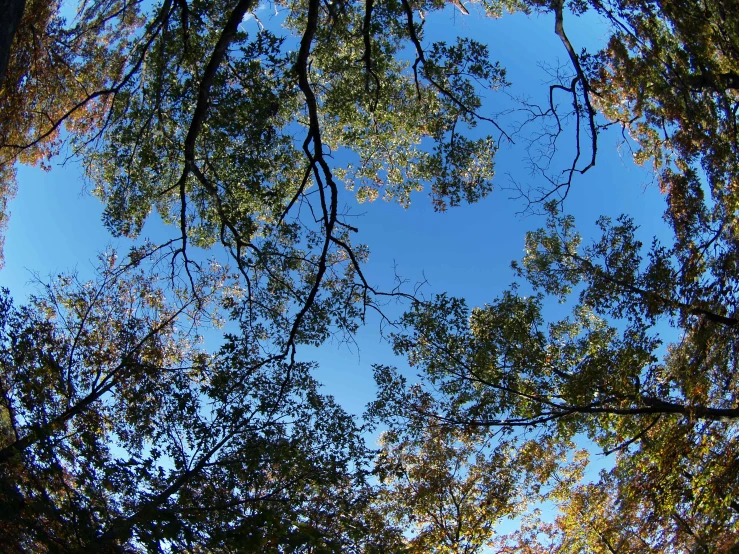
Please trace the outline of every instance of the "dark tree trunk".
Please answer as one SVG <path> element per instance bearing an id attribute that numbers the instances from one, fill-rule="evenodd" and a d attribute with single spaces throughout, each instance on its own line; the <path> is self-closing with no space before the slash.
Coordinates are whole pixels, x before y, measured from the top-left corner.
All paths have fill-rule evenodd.
<path id="1" fill-rule="evenodd" d="M 26 0 L 0 0 L 0 86 L 2 86 L 6 75 L 12 42 L 20 23 L 25 8 Z"/>

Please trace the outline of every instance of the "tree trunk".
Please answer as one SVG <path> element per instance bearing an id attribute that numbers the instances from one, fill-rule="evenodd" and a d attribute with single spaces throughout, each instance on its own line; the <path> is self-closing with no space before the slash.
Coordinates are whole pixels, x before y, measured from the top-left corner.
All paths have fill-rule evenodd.
<path id="1" fill-rule="evenodd" d="M 0 0 L 0 33 L 0 88 L 2 85 L 6 75 L 12 42 L 22 18 L 23 13 L 25 8 L 26 0 Z"/>

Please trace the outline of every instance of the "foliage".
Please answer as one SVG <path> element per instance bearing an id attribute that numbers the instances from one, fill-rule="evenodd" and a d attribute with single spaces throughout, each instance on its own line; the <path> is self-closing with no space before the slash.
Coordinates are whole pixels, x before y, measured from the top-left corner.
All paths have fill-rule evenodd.
<path id="1" fill-rule="evenodd" d="M 503 70 L 488 61 L 485 47 L 466 41 L 455 45 L 437 44 L 426 54 L 420 44 L 423 34 L 408 4 L 347 5 L 336 11 L 314 0 L 286 7 L 285 25 L 301 38 L 297 54 L 285 46 L 292 40 L 263 29 L 251 36 L 238 28 L 255 3 L 188 2 L 166 0 L 140 18 L 137 3 L 84 4 L 75 28 L 65 27 L 55 5 L 28 7 L 3 95 L 10 104 L 3 125 L 3 167 L 12 172 L 12 162 L 44 159 L 59 149 L 59 126 L 66 122 L 73 149 L 83 155 L 95 192 L 106 202 L 105 223 L 116 235 L 136 236 L 153 209 L 181 232 L 178 241 L 169 241 L 171 264 L 180 264 L 184 280 L 174 292 L 177 309 L 166 309 L 160 291 L 143 274 L 131 280 L 105 274 L 97 287 L 64 282 L 20 311 L 6 302 L 8 357 L 4 364 L 8 437 L 3 452 L 5 527 L 9 548 L 101 550 L 203 549 L 208 550 L 385 551 L 401 539 L 370 506 L 371 488 L 362 482 L 367 455 L 355 423 L 329 399 L 319 395 L 308 364 L 294 361 L 298 343 L 320 344 L 333 332 L 352 333 L 375 292 L 360 272 L 367 250 L 349 243 L 350 227 L 338 211 L 340 187 L 327 160 L 327 148 L 355 151 L 360 164 L 335 171 L 362 197 L 372 198 L 379 190 L 407 205 L 410 191 L 430 182 L 439 208 L 481 198 L 490 190 L 492 138 L 471 139 L 463 132 L 480 120 L 477 81 L 492 89 L 504 85 Z M 205 285 L 222 286 L 193 255 L 193 249 L 218 244 L 231 256 L 241 280 L 222 301 L 239 330 L 215 356 L 198 353 L 174 329 L 186 306 L 200 311 Z M 418 47 L 413 76 L 398 58 L 404 42 Z M 32 43 L 36 33 L 49 55 L 42 58 Z M 430 152 L 420 144 L 428 138 L 438 146 Z"/>
<path id="2" fill-rule="evenodd" d="M 547 443 L 559 445 L 585 435 L 607 454 L 616 453 L 615 468 L 596 484 L 580 486 L 564 505 L 565 513 L 558 522 L 562 538 L 559 551 L 583 551 L 610 541 L 613 551 L 663 551 L 669 547 L 689 551 L 715 551 L 734 544 L 738 538 L 739 508 L 736 504 L 737 466 L 734 462 L 737 443 L 736 325 L 734 291 L 720 285 L 737 279 L 715 261 L 724 255 L 719 237 L 716 249 L 705 250 L 701 273 L 683 281 L 679 246 L 668 249 L 655 240 L 647 251 L 636 238 L 634 224 L 625 217 L 616 222 L 600 219 L 602 238 L 583 248 L 571 217 L 558 216 L 553 204 L 547 228 L 528 234 L 524 261 L 517 272 L 542 293 L 525 297 L 514 287 L 490 304 L 469 312 L 462 300 L 442 296 L 427 306 L 419 304 L 403 318 L 409 331 L 395 335 L 395 348 L 421 369 L 421 385 L 415 391 L 399 384 L 400 377 L 387 368 L 378 380 L 386 417 L 454 426 L 465 433 L 489 433 L 488 429 L 538 429 L 544 442 L 541 457 L 555 459 Z M 565 301 L 576 287 L 580 293 L 570 317 L 544 323 L 543 292 Z M 655 330 L 662 320 L 681 328 L 679 340 L 663 349 Z M 587 542 L 576 542 L 571 530 L 579 524 L 586 513 L 597 532 L 585 531 Z M 603 502 L 612 504 L 616 509 L 592 509 Z"/>
<path id="3" fill-rule="evenodd" d="M 275 358 L 285 359 L 298 343 L 320 344 L 332 332 L 352 333 L 365 310 L 373 305 L 377 291 L 365 280 L 360 265 L 367 257 L 366 248 L 351 245 L 350 233 L 355 230 L 338 210 L 342 185 L 355 189 L 360 200 L 374 198 L 382 188 L 387 196 L 407 205 L 410 192 L 429 182 L 438 207 L 478 199 L 490 190 L 492 139 L 468 139 L 462 131 L 481 120 L 478 82 L 491 89 L 503 84 L 503 70 L 487 61 L 486 47 L 466 40 L 453 47 L 438 43 L 426 54 L 420 49 L 413 77 L 398 58 L 405 43 L 421 40 L 410 12 L 395 3 L 371 5 L 345 4 L 338 11 L 315 2 L 277 6 L 286 10 L 285 27 L 300 37 L 297 53 L 288 46 L 296 39 L 278 36 L 265 27 L 251 36 L 238 28 L 245 15 L 257 7 L 246 0 L 227 10 L 218 1 L 196 4 L 174 16 L 180 6 L 165 2 L 157 9 L 158 24 L 141 69 L 117 94 L 101 142 L 91 143 L 86 151 L 88 174 L 106 205 L 105 222 L 114 233 L 135 237 L 153 208 L 181 231 L 179 254 L 190 267 L 188 246 L 222 246 L 233 260 L 248 291 L 234 312 L 248 333 L 269 337 Z M 358 162 L 334 169 L 328 161 L 329 151 L 345 149 L 356 155 Z M 419 147 L 425 138 L 437 145 L 431 152 Z"/>
<path id="4" fill-rule="evenodd" d="M 390 430 L 383 433 L 375 473 L 381 481 L 377 503 L 390 521 L 407 530 L 410 536 L 406 546 L 409 552 L 470 553 L 499 546 L 496 528 L 505 520 L 524 515 L 532 506 L 546 498 L 565 494 L 579 479 L 586 459 L 584 452 L 578 453 L 575 460 L 568 460 L 568 453 L 575 445 L 567 440 L 556 444 L 541 436 L 514 436 L 505 429 L 489 437 L 443 420 L 420 420 L 407 412 L 400 417 L 395 413 L 388 417 L 387 407 L 380 400 L 372 406 L 373 415 L 391 423 Z M 388 377 L 388 368 L 376 368 L 378 379 Z"/>
<path id="5" fill-rule="evenodd" d="M 115 81 L 121 79 L 124 61 L 123 52 L 128 49 L 141 20 L 136 2 L 98 0 L 82 3 L 77 20 L 68 26 L 59 12 L 62 1 L 28 0 L 10 52 L 7 71 L 0 88 L 0 231 L 7 223 L 7 203 L 15 194 L 15 163 L 40 164 L 46 170 L 50 169 L 49 160 L 60 152 L 63 137 L 62 123 L 68 133 L 94 133 L 103 122 Z"/>
<path id="6" fill-rule="evenodd" d="M 712 217 L 714 225 L 732 216 L 736 209 L 737 142 L 735 105 L 739 97 L 738 35 L 739 21 L 733 5 L 722 1 L 697 3 L 677 1 L 660 3 L 629 1 L 594 3 L 594 7 L 612 22 L 614 30 L 607 47 L 592 61 L 591 72 L 595 101 L 606 117 L 623 125 L 638 144 L 637 161 L 652 160 L 661 187 L 672 199 L 670 203 L 678 216 L 684 204 L 692 195 L 696 175 L 703 177 L 716 205 Z"/>
<path id="7" fill-rule="evenodd" d="M 24 306 L 16 309 L 5 290 L 2 302 L 2 522 L 0 526 L 5 552 L 110 551 L 159 551 L 163 546 L 174 551 L 344 551 L 359 541 L 371 547 L 373 533 L 353 531 L 371 514 L 364 510 L 362 464 L 366 456 L 356 425 L 329 397 L 320 395 L 305 363 L 254 365 L 253 346 L 244 338 L 228 337 L 220 352 L 210 356 L 196 347 L 194 334 L 221 277 L 216 273 L 197 285 L 197 295 L 185 287 L 172 299 L 156 276 L 118 266 L 108 257 L 96 282 L 82 282 L 64 275 Z"/>
<path id="8" fill-rule="evenodd" d="M 487 545 L 505 551 L 720 551 L 734 548 L 739 530 L 737 444 L 737 132 L 739 22 L 732 4 L 718 0 L 482 1 L 487 18 L 518 10 L 550 16 L 571 66 L 556 73 L 545 107 L 521 102 L 544 153 L 531 162 L 545 182 L 526 198 L 549 214 L 546 227 L 528 234 L 525 259 L 515 270 L 535 290 L 527 296 L 516 285 L 488 305 L 468 311 L 465 301 L 442 294 L 426 304 L 401 291 L 377 291 L 362 273 L 368 250 L 350 239 L 358 230 L 341 209 L 348 188 L 360 202 L 383 198 L 408 206 L 413 192 L 427 188 L 437 211 L 481 199 L 491 192 L 495 155 L 515 138 L 483 98 L 508 86 L 505 70 L 490 59 L 489 45 L 461 36 L 429 44 L 424 34 L 425 18 L 449 14 L 440 0 L 272 3 L 279 17 L 266 27 L 253 0 L 163 0 L 148 7 L 126 0 L 85 1 L 70 25 L 60 15 L 61 4 L 28 0 L 0 96 L 0 197 L 12 197 L 15 162 L 44 164 L 67 143 L 82 159 L 95 194 L 105 203 L 104 223 L 115 235 L 136 238 L 154 211 L 179 235 L 153 251 L 169 253 L 170 281 L 105 260 L 97 284 L 63 278 L 21 309 L 3 295 L 2 320 L 2 532 L 9 550 L 161 551 L 477 551 Z M 317 387 L 309 364 L 295 361 L 299 345 L 352 337 L 366 314 L 388 296 L 412 302 L 393 344 L 421 373 L 414 385 L 389 366 L 375 368 L 380 391 L 369 415 L 387 426 L 371 482 L 361 428 Z M 639 163 L 651 161 L 665 198 L 674 241 L 644 247 L 630 218 L 599 219 L 600 239 L 584 246 L 571 218 L 558 213 L 574 180 L 595 166 L 604 129 L 620 126 Z M 199 352 L 194 343 L 195 328 L 216 303 L 238 329 L 215 355 Z M 601 52 L 578 52 L 567 34 L 569 23 L 590 10 L 610 24 L 609 44 Z M 495 537 L 494 526 L 542 501 L 555 501 L 563 511 L 553 524 L 529 515 L 511 537 Z M 616 460 L 595 483 L 580 483 L 588 458 L 576 445 L 586 438 Z M 199 262 L 199 250 L 212 247 L 231 259 L 235 275 Z M 572 138 L 572 159 L 562 168 L 553 161 L 562 137 Z M 570 317 L 545 318 L 550 297 L 570 304 Z M 130 257 L 133 266 L 153 252 L 145 249 Z"/>

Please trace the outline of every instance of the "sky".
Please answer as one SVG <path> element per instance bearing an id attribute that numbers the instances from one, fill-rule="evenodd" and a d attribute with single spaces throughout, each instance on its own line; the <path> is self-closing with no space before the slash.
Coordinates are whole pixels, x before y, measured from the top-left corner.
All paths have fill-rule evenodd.
<path id="1" fill-rule="evenodd" d="M 537 178 L 530 175 L 522 159 L 524 142 L 520 141 L 512 147 L 505 147 L 497 154 L 497 189 L 482 201 L 436 214 L 426 193 L 415 194 L 409 209 L 380 201 L 358 205 L 347 191 L 343 199 L 357 217 L 352 223 L 361 229 L 353 242 L 368 244 L 371 253 L 365 273 L 372 283 L 386 289 L 392 287 L 396 272 L 411 284 L 426 280 L 422 292 L 428 296 L 443 292 L 466 298 L 470 307 L 490 302 L 515 280 L 509 263 L 522 257 L 525 233 L 543 224 L 542 217 L 521 213 L 525 206 L 513 198 L 509 174 L 524 183 L 538 184 Z M 0 273 L 0 286 L 8 287 L 18 302 L 34 291 L 34 274 L 42 278 L 75 269 L 83 276 L 90 275 L 98 252 L 113 247 L 125 252 L 129 242 L 112 237 L 101 224 L 102 205 L 86 191 L 79 165 L 73 160 L 63 165 L 54 162 L 51 172 L 25 167 L 18 168 L 18 194 L 10 204 L 11 215 L 5 241 L 5 266 Z M 491 44 L 491 57 L 506 66 L 513 96 L 529 95 L 535 100 L 543 102 L 548 91 L 546 65 L 555 66 L 566 61 L 566 53 L 553 31 L 553 16 L 506 15 L 498 21 L 481 20 L 474 15 L 466 17 L 450 7 L 439 19 L 428 18 L 426 43 L 458 33 L 480 38 Z M 633 216 L 648 242 L 652 234 L 664 235 L 664 200 L 655 185 L 650 185 L 650 170 L 634 166 L 628 152 L 617 152 L 618 134 L 603 135 L 596 168 L 575 180 L 564 209 L 575 216 L 585 240 L 596 237 L 593 223 L 599 215 L 617 216 L 624 212 Z M 319 362 L 318 378 L 346 409 L 358 415 L 375 396 L 371 365 L 377 363 L 397 365 L 412 374 L 403 361 L 395 357 L 380 332 L 380 319 L 370 315 L 366 326 L 359 330 L 354 344 L 330 342 L 319 348 L 303 347 L 299 356 Z M 601 46 L 605 30 L 596 20 L 584 18 L 568 30 L 576 49 Z M 146 224 L 142 236 L 156 238 L 176 236 L 176 229 L 167 229 L 155 219 Z M 490 99 L 490 110 L 507 107 L 502 98 Z M 252 19 L 243 25 L 257 25 Z M 387 307 L 397 312 L 401 307 Z"/>

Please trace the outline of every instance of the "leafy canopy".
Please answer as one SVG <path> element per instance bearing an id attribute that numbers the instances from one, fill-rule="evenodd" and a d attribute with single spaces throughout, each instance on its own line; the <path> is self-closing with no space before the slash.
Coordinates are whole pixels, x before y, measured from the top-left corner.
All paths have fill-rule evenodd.
<path id="1" fill-rule="evenodd" d="M 505 11 L 537 12 L 551 19 L 570 66 L 556 75 L 545 105 L 519 104 L 530 120 L 515 134 L 484 99 L 509 85 L 504 68 L 491 60 L 489 45 L 461 35 L 430 44 L 424 34 L 425 18 L 450 16 L 443 1 L 276 2 L 277 22 L 243 25 L 261 6 L 250 0 L 164 0 L 146 8 L 138 1 L 85 1 L 71 24 L 60 17 L 60 3 L 28 1 L 0 93 L 0 195 L 12 196 L 14 162 L 45 163 L 66 144 L 82 158 L 92 188 L 105 204 L 104 224 L 115 234 L 135 238 L 155 210 L 175 231 L 171 241 L 134 251 L 122 266 L 105 259 L 96 284 L 64 278 L 21 309 L 2 296 L 2 500 L 9 515 L 0 526 L 9 548 L 23 550 L 382 551 L 476 551 L 483 548 L 572 551 L 722 551 L 737 543 L 736 391 L 737 145 L 739 19 L 729 1 L 483 1 L 478 16 L 498 17 Z M 342 210 L 348 188 L 360 202 L 381 197 L 408 206 L 413 191 L 428 189 L 437 211 L 481 199 L 492 191 L 495 154 L 533 127 L 530 165 L 543 184 L 521 189 L 531 209 L 548 213 L 546 227 L 527 236 L 525 257 L 515 271 L 527 283 L 503 292 L 489 304 L 469 311 L 464 300 L 442 295 L 423 303 L 406 292 L 377 290 L 363 275 L 368 250 L 350 239 L 358 230 Z M 421 374 L 413 385 L 388 365 L 375 370 L 380 393 L 369 414 L 388 428 L 375 461 L 375 482 L 366 481 L 369 457 L 356 422 L 319 391 L 308 364 L 295 361 L 298 346 L 353 336 L 369 308 L 380 311 L 384 297 L 404 297 L 411 305 L 392 341 Z M 637 162 L 653 164 L 674 238 L 645 247 L 631 218 L 599 219 L 600 238 L 584 245 L 572 219 L 561 214 L 567 194 L 602 157 L 601 138 L 608 127 L 619 127 Z M 218 309 L 238 328 L 214 355 L 198 351 L 189 327 Z M 570 24 L 589 11 L 609 24 L 609 44 L 598 52 L 579 51 L 567 35 Z M 556 501 L 562 513 L 553 524 L 529 514 L 517 534 L 494 538 L 494 524 L 543 500 Z M 580 482 L 588 457 L 574 449 L 583 436 L 617 459 L 596 483 Z M 134 269 L 152 255 L 169 262 L 167 285 L 154 273 Z M 571 316 L 547 322 L 544 307 L 549 297 L 570 303 Z M 212 249 L 233 266 L 233 272 L 203 262 L 200 249 Z M 562 167 L 556 154 L 566 139 L 573 155 Z M 673 343 L 662 330 L 668 326 L 679 334 Z"/>

